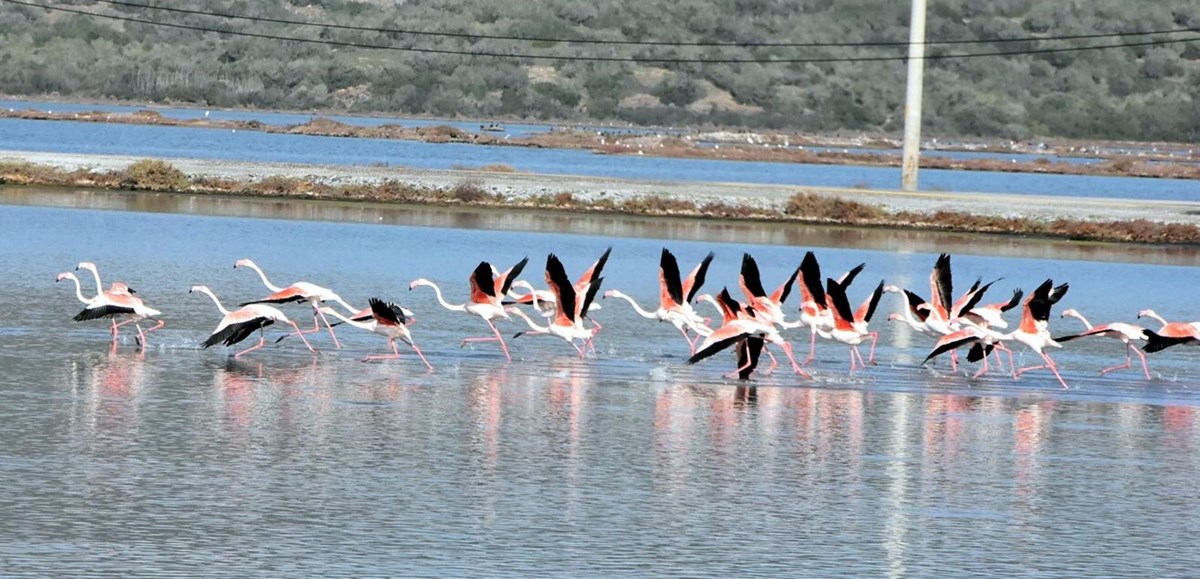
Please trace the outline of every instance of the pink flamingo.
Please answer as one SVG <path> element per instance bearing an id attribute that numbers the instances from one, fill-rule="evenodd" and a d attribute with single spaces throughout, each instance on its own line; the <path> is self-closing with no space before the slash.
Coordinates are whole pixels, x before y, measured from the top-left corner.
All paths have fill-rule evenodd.
<path id="1" fill-rule="evenodd" d="M 1004 336 L 1005 339 L 1014 339 L 1023 343 L 1038 354 L 1043 360 L 1045 364 L 1018 369 L 1013 366 L 1013 379 L 1028 371 L 1045 368 L 1051 370 L 1063 388 L 1069 388 L 1058 372 L 1056 363 L 1044 351 L 1045 346 L 1062 347 L 1059 343 L 1052 339 L 1048 330 L 1048 323 L 1051 307 L 1063 297 L 1070 286 L 1065 283 L 1054 288 L 1052 279 L 1047 279 L 1025 300 L 1021 324 L 1017 329 Z"/>
<path id="2" fill-rule="evenodd" d="M 263 304 L 248 304 L 232 312 L 226 309 L 210 289 L 202 285 L 192 286 L 189 293 L 202 293 L 211 298 L 223 316 L 217 327 L 201 346 L 207 348 L 220 343 L 231 346 L 244 340 L 256 331 L 260 332 L 260 341 L 255 345 L 235 354 L 234 359 L 264 346 L 265 340 L 263 333 L 264 328 L 277 322 L 286 323 L 292 327 L 311 352 L 316 352 L 304 337 L 303 333 L 297 325 L 276 308 Z"/>
<path id="3" fill-rule="evenodd" d="M 395 359 L 400 357 L 395 340 L 399 340 L 410 346 L 431 372 L 433 368 L 428 362 L 421 351 L 415 344 L 407 325 L 411 319 L 402 314 L 406 310 L 398 305 L 375 298 L 369 298 L 368 303 L 372 315 L 371 319 L 364 321 L 357 320 L 352 317 L 347 317 L 331 308 L 323 307 L 324 312 L 335 317 L 352 326 L 387 337 L 392 354 L 388 355 L 369 355 L 364 358 L 364 362 Z"/>
<path id="4" fill-rule="evenodd" d="M 1168 322 L 1152 310 L 1148 309 L 1139 312 L 1138 318 L 1147 317 L 1153 318 L 1160 322 L 1161 326 L 1158 331 L 1145 330 L 1147 342 L 1143 349 L 1147 353 L 1153 353 L 1178 344 L 1194 344 L 1200 341 L 1200 322 Z"/>
<path id="5" fill-rule="evenodd" d="M 652 312 L 640 307 L 633 298 L 617 290 L 610 290 L 602 294 L 604 298 L 612 297 L 625 300 L 632 306 L 637 314 L 645 318 L 669 322 L 677 328 L 688 342 L 690 350 L 694 354 L 696 350 L 696 342 L 702 337 L 712 333 L 701 316 L 695 312 L 691 305 L 700 288 L 704 283 L 707 271 L 714 257 L 714 253 L 709 253 L 690 273 L 686 278 L 681 278 L 676 258 L 668 249 L 663 248 L 660 258 L 659 278 L 660 296 L 660 306 Z M 696 334 L 695 339 L 688 334 L 689 330 Z"/>
<path id="6" fill-rule="evenodd" d="M 761 316 L 752 308 L 739 303 L 730 296 L 727 289 L 723 289 L 715 302 L 723 314 L 723 323 L 700 343 L 687 363 L 694 364 L 731 346 L 737 346 L 739 367 L 731 374 L 735 374 L 741 379 L 747 379 L 757 364 L 759 354 L 767 342 L 778 345 L 784 351 L 792 365 L 794 372 L 807 378 L 812 377 L 795 362 L 791 346 L 771 323 Z"/>
<path id="7" fill-rule="evenodd" d="M 432 288 L 440 305 L 447 310 L 464 312 L 481 317 L 493 331 L 494 337 L 467 338 L 462 341 L 462 345 L 472 342 L 485 341 L 499 341 L 506 359 L 511 362 L 511 357 L 504 339 L 492 321 L 497 318 L 509 319 L 509 314 L 501 300 L 508 292 L 513 282 L 528 262 L 528 258 L 524 258 L 514 266 L 498 275 L 494 275 L 492 266 L 486 261 L 480 263 L 473 272 L 469 280 L 471 289 L 468 303 L 461 304 L 451 304 L 445 301 L 440 288 L 430 280 L 422 278 L 410 282 L 410 291 L 420 286 L 427 286 Z"/>
<path id="8" fill-rule="evenodd" d="M 278 304 L 298 302 L 308 302 L 313 309 L 314 328 L 305 333 L 319 332 L 320 322 L 324 322 L 334 342 L 336 348 L 341 348 L 340 344 L 332 327 L 321 311 L 320 304 L 326 301 L 332 301 L 341 305 L 350 313 L 355 314 L 359 311 L 348 304 L 332 290 L 304 281 L 294 283 L 286 287 L 279 287 L 272 284 L 262 270 L 251 259 L 241 259 L 234 264 L 235 269 L 245 267 L 256 272 L 265 286 L 273 293 L 261 299 L 245 302 L 239 305 L 244 306 L 254 304 Z"/>
<path id="9" fill-rule="evenodd" d="M 1088 330 L 1082 333 L 1053 338 L 1057 342 L 1064 342 L 1083 337 L 1094 336 L 1100 336 L 1120 340 L 1125 346 L 1127 357 L 1126 363 L 1119 365 L 1102 369 L 1099 374 L 1103 375 L 1115 370 L 1131 368 L 1131 353 L 1135 353 L 1140 357 L 1147 380 L 1151 379 L 1145 355 L 1140 351 L 1133 347 L 1132 342 L 1146 340 L 1145 329 L 1132 324 L 1117 322 L 1093 326 L 1087 319 L 1074 309 L 1066 309 L 1060 317 L 1070 316 L 1079 319 Z"/>
<path id="10" fill-rule="evenodd" d="M 82 293 L 80 282 L 74 274 L 67 272 L 57 275 L 56 282 L 68 279 L 74 282 L 78 299 L 85 304 L 85 308 L 74 317 L 73 321 L 80 321 L 109 318 L 112 323 L 110 330 L 114 346 L 117 342 L 119 326 L 133 322 L 138 331 L 138 345 L 144 349 L 146 343 L 145 334 L 163 327 L 164 322 L 155 318 L 162 313 L 145 305 L 141 299 L 133 295 L 126 285 L 119 282 L 113 284 L 109 291 L 102 292 L 91 298 L 85 297 Z M 139 323 L 141 319 L 157 319 L 157 325 L 144 332 Z M 117 318 L 124 320 L 118 323 Z"/>
<path id="11" fill-rule="evenodd" d="M 514 314 L 525 320 L 532 331 L 515 333 L 514 338 L 527 334 L 548 334 L 561 337 L 573 346 L 581 358 L 585 356 L 585 350 L 574 343 L 576 339 L 583 340 L 585 344 L 590 344 L 597 328 L 586 328 L 582 322 L 604 278 L 596 277 L 584 285 L 589 291 L 584 295 L 577 295 L 566 274 L 564 266 L 554 254 L 550 254 L 547 259 L 545 275 L 546 282 L 555 298 L 557 305 L 554 316 L 548 326 L 539 326 L 517 308 L 509 308 L 509 312 Z"/>

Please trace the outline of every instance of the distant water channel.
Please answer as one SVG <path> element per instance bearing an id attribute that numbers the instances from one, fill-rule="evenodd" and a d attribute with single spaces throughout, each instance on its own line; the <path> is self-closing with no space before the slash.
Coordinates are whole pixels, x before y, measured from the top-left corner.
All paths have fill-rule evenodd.
<path id="1" fill-rule="evenodd" d="M 658 253 L 667 244 L 688 268 L 710 250 L 717 255 L 704 290 L 734 289 L 742 251 L 757 256 L 767 286 L 779 283 L 811 248 L 832 276 L 861 261 L 868 268 L 850 290 L 856 302 L 881 278 L 928 294 L 928 270 L 940 249 L 953 248 L 957 285 L 1001 277 L 990 299 L 1051 277 L 1072 287 L 1058 308 L 1077 307 L 1096 322 L 1132 319 L 1139 308 L 1152 307 L 1169 318 L 1192 319 L 1196 250 L 1156 253 L 1103 245 L 1093 254 L 1036 252 L 1021 244 L 931 238 L 889 246 L 869 233 L 813 228 L 794 238 L 785 233 L 597 218 L 529 217 L 524 223 L 482 212 L 265 202 L 237 199 L 0 189 L 0 260 L 9 299 L 0 301 L 0 486 L 0 558 L 5 575 L 613 576 L 617 575 L 770 576 L 1154 575 L 1184 577 L 1200 565 L 1190 532 L 1200 511 L 1195 481 L 1200 463 L 1200 371 L 1192 351 L 1177 348 L 1152 357 L 1153 381 L 1129 371 L 1098 377 L 1095 370 L 1124 356 L 1118 344 L 1082 340 L 1054 353 L 1072 390 L 1061 390 L 1049 375 L 1033 372 L 1016 382 L 1000 374 L 973 380 L 949 372 L 944 362 L 918 368 L 932 341 L 884 321 L 900 300 L 886 295 L 875 325 L 881 333 L 877 367 L 850 377 L 844 347 L 820 342 L 811 382 L 781 372 L 741 385 L 720 378 L 733 363 L 724 356 L 686 367 L 687 348 L 672 327 L 636 317 L 623 303 L 602 302 L 597 353 L 582 361 L 558 338 L 513 339 L 511 365 L 489 344 L 459 349 L 458 340 L 487 332 L 481 321 L 440 309 L 425 287 L 409 293 L 408 281 L 423 276 L 442 285 L 450 302 L 464 299 L 468 272 L 483 258 L 503 267 L 529 255 L 526 278 L 538 284 L 546 252 L 556 252 L 574 275 L 612 245 L 605 284 L 648 302 L 655 297 Z M 353 304 L 381 295 L 417 312 L 413 333 L 437 371 L 424 374 L 408 352 L 398 361 L 364 365 L 358 358 L 384 348 L 379 336 L 341 329 L 346 348 L 336 351 L 326 335 L 311 335 L 321 354 L 312 356 L 292 338 L 236 361 L 197 346 L 221 317 L 207 299 L 186 293 L 190 284 L 206 283 L 230 305 L 265 293 L 259 279 L 231 264 L 252 256 L 278 284 L 302 279 L 332 287 Z M 85 259 L 97 262 L 106 281 L 127 281 L 168 321 L 143 354 L 128 341 L 110 353 L 106 327 L 69 320 L 82 305 L 54 276 Z M 1154 293 L 1114 280 L 1154 280 Z M 310 324 L 304 307 L 285 306 L 290 316 Z M 807 334 L 788 335 L 804 353 Z M 1055 317 L 1056 328 L 1080 329 Z"/>
<path id="2" fill-rule="evenodd" d="M 643 156 L 595 154 L 587 150 L 546 149 L 449 143 L 439 144 L 404 140 L 344 138 L 228 130 L 223 129 L 15 119 L 0 119 L 0 149 L 167 158 L 189 158 L 238 161 L 346 165 L 389 165 L 428 169 L 473 168 L 502 163 L 521 171 L 546 174 L 565 174 L 645 180 L 720 182 L 854 188 L 898 189 L 900 181 L 900 168 L 666 158 Z M 1188 180 L 942 170 L 925 169 L 921 173 L 922 190 L 1158 200 L 1200 200 L 1200 181 Z"/>

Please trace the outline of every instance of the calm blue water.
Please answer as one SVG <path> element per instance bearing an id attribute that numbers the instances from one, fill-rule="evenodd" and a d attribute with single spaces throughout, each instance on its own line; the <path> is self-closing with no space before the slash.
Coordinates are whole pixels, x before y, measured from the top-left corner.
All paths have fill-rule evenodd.
<path id="1" fill-rule="evenodd" d="M 371 225 L 0 205 L 0 259 L 9 298 L 0 302 L 0 486 L 0 561 L 7 576 L 169 575 L 470 576 L 946 576 L 983 575 L 1188 576 L 1200 562 L 1191 544 L 1200 510 L 1195 482 L 1200 462 L 1200 372 L 1192 351 L 1169 350 L 1151 359 L 1156 378 L 1148 383 L 1132 372 L 1096 377 L 1094 369 L 1120 356 L 1120 344 L 1077 342 L 1055 354 L 1072 389 L 1064 392 L 1045 374 L 972 380 L 937 368 L 915 368 L 930 342 L 880 323 L 880 366 L 850 378 L 843 347 L 820 343 L 812 382 L 780 372 L 744 387 L 722 381 L 728 358 L 685 367 L 686 347 L 670 326 L 637 318 L 622 304 L 602 303 L 597 355 L 581 361 L 557 338 L 513 340 L 514 364 L 505 364 L 493 345 L 459 349 L 458 339 L 487 331 L 480 321 L 438 308 L 428 290 L 406 291 L 409 280 L 422 276 L 443 284 L 449 300 L 463 299 L 468 271 L 483 257 L 503 266 L 530 255 L 528 279 L 536 281 L 546 252 L 556 251 L 572 274 L 613 245 L 605 284 L 649 301 L 662 240 L 391 225 Z M 236 361 L 195 347 L 220 318 L 210 302 L 185 290 L 205 282 L 229 303 L 265 292 L 255 275 L 231 268 L 234 259 L 251 256 L 280 284 L 302 279 L 331 286 L 355 304 L 374 294 L 398 300 L 418 313 L 413 333 L 437 371 L 423 374 L 409 353 L 395 363 L 363 364 L 357 359 L 384 346 L 378 336 L 341 331 L 347 348 L 335 351 L 325 335 L 313 335 L 321 355 L 312 356 L 290 339 Z M 957 283 L 1004 275 L 999 294 L 1052 276 L 1073 286 L 1059 307 L 1076 307 L 1096 320 L 1129 319 L 1144 306 L 1174 318 L 1193 319 L 1194 268 L 1128 263 L 1017 258 L 994 254 L 955 257 Z M 80 303 L 52 277 L 83 259 L 95 260 L 108 281 L 128 281 L 169 321 L 143 355 L 126 342 L 110 354 L 103 325 L 70 322 Z M 806 247 L 667 241 L 687 268 L 709 250 L 718 254 L 706 289 L 732 285 L 741 251 L 756 255 L 768 285 L 779 283 Z M 863 260 L 869 267 L 850 292 L 856 301 L 879 276 L 921 290 L 935 255 L 814 246 L 830 274 Z M 1111 279 L 1155 280 L 1155 294 Z M 900 306 L 888 295 L 879 316 Z M 303 307 L 286 310 L 304 321 Z"/>
<path id="2" fill-rule="evenodd" d="M 212 129 L 13 119 L 0 119 L 0 149 L 163 157 L 351 165 L 385 164 L 430 169 L 506 164 L 521 171 L 548 174 L 569 174 L 630 179 L 748 183 L 898 189 L 899 168 L 728 161 L 597 155 L 588 151 L 457 144 L 436 144 L 399 140 L 355 139 Z M 931 190 L 1132 199 L 1200 200 L 1200 181 L 934 170 L 921 171 L 921 188 Z"/>

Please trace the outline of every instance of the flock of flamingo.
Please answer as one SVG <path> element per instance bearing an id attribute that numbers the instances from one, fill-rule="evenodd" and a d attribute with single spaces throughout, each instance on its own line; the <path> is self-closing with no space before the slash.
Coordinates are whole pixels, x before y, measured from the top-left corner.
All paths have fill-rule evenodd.
<path id="1" fill-rule="evenodd" d="M 461 343 L 496 342 L 510 362 L 509 348 L 495 321 L 516 317 L 529 327 L 513 336 L 545 334 L 563 338 L 581 358 L 594 349 L 593 340 L 603 327 L 591 317 L 597 296 L 626 300 L 640 317 L 672 323 L 687 341 L 691 354 L 686 363 L 693 364 L 733 347 L 737 365 L 729 376 L 748 380 L 766 352 L 772 372 L 778 363 L 771 348 L 782 351 L 796 375 L 811 377 L 802 367 L 813 361 L 817 337 L 849 345 L 850 374 L 873 363 L 877 333 L 868 327 L 884 292 L 903 295 L 903 307 L 889 319 L 938 338 L 923 363 L 950 351 L 952 369 L 957 371 L 957 350 L 967 348 L 967 360 L 981 365 L 973 378 L 989 372 L 989 355 L 1002 367 L 1001 353 L 1007 353 L 1009 370 L 1014 379 L 1031 370 L 1048 369 L 1065 389 L 1067 385 L 1046 349 L 1085 337 L 1107 337 L 1124 343 L 1126 362 L 1100 370 L 1101 374 L 1132 367 L 1132 353 L 1139 356 L 1146 379 L 1151 379 L 1145 355 L 1178 344 L 1200 342 L 1200 322 L 1168 322 L 1149 309 L 1137 315 L 1156 319 L 1162 327 L 1153 330 L 1122 322 L 1094 326 L 1073 308 L 1061 314 L 1079 319 L 1085 330 L 1052 338 L 1048 328 L 1052 307 L 1067 293 L 1068 285 L 1046 280 L 1027 296 L 1019 288 L 1005 301 L 987 304 L 980 302 L 993 283 L 976 280 L 964 294 L 954 298 L 949 254 L 941 254 L 932 268 L 928 301 L 909 289 L 879 282 L 857 309 L 852 308 L 845 291 L 863 270 L 863 263 L 837 277 L 823 278 L 815 255 L 808 251 L 799 266 L 771 293 L 764 289 L 755 258 L 744 253 L 738 283 L 746 301 L 737 300 L 725 287 L 715 296 L 699 293 L 714 255 L 710 253 L 684 277 L 674 255 L 664 247 L 659 262 L 659 307 L 649 311 L 618 289 L 599 292 L 611 247 L 573 282 L 554 253 L 546 257 L 544 290 L 520 278 L 528 257 L 502 272 L 484 261 L 469 275 L 469 300 L 461 304 L 447 303 L 439 286 L 424 278 L 412 281 L 409 289 L 430 286 L 442 308 L 479 317 L 488 325 L 491 335 L 466 338 Z M 412 338 L 413 311 L 374 297 L 363 310 L 352 307 L 333 290 L 303 281 L 276 287 L 253 261 L 242 258 L 233 267 L 254 270 L 271 294 L 229 311 L 206 285 L 193 286 L 190 291 L 210 297 L 223 317 L 201 347 L 234 346 L 258 332 L 259 342 L 233 355 L 238 358 L 265 345 L 265 327 L 278 323 L 290 326 L 294 335 L 312 352 L 316 351 L 305 336 L 326 329 L 336 349 L 341 347 L 333 327 L 343 324 L 386 337 L 390 353 L 367 356 L 364 361 L 400 358 L 397 340 L 411 348 L 430 372 L 433 368 Z M 108 319 L 114 348 L 122 325 L 134 324 L 138 347 L 145 347 L 148 334 L 163 327 L 162 312 L 148 306 L 126 283 L 116 282 L 104 290 L 96 265 L 83 261 L 75 268 L 92 272 L 97 295 L 85 296 L 79 279 L 71 272 L 59 273 L 56 281 L 73 280 L 78 299 L 86 305 L 74 321 Z M 806 360 L 797 362 L 782 330 L 808 328 L 811 342 Z M 302 329 L 275 305 L 304 302 L 312 306 L 313 328 Z M 1040 356 L 1040 365 L 1018 368 L 1008 344 L 1021 343 Z M 794 287 L 799 291 L 801 304 L 791 320 L 784 306 Z M 1020 323 L 1011 331 L 1002 314 L 1022 305 Z M 699 302 L 711 303 L 720 323 L 695 311 Z M 870 350 L 865 361 L 857 346 L 870 341 Z M 144 330 L 140 322 L 148 320 L 155 324 Z"/>

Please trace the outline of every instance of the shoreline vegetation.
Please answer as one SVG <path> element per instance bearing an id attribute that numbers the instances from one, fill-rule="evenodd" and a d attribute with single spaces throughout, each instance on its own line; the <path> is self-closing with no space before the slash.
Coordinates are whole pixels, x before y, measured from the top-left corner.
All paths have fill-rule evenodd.
<path id="1" fill-rule="evenodd" d="M 927 210 L 900 209 L 849 199 L 834 193 L 799 191 L 774 203 L 755 203 L 748 199 L 689 199 L 663 194 L 595 196 L 566 191 L 534 194 L 506 194 L 487 189 L 479 180 L 466 179 L 450 186 L 431 186 L 390 178 L 374 182 L 331 183 L 318 178 L 282 175 L 230 177 L 187 174 L 167 161 L 142 158 L 121 169 L 102 170 L 89 167 L 71 169 L 35 162 L 0 160 L 0 185 L 26 185 L 115 189 L 120 190 L 368 202 L 394 204 L 483 207 L 659 217 L 784 222 L 1028 236 L 1086 241 L 1171 245 L 1200 245 L 1200 226 L 1194 223 L 1164 222 L 1144 218 L 1109 220 L 990 215 L 943 209 Z M 505 174 L 512 169 L 497 165 L 488 170 Z"/>
<path id="2" fill-rule="evenodd" d="M 587 150 L 597 154 L 632 155 L 719 160 L 898 167 L 901 163 L 898 140 L 882 137 L 840 137 L 778 132 L 720 131 L 667 132 L 562 128 L 529 136 L 511 137 L 485 122 L 477 133 L 449 125 L 407 126 L 400 124 L 361 126 L 316 116 L 304 124 L 274 125 L 255 120 L 180 119 L 168 117 L 148 108 L 127 113 L 102 111 L 62 113 L 32 109 L 0 110 L 0 118 L 130 124 L 257 131 L 272 133 L 351 138 L 395 139 L 425 142 Z M 1065 141 L 1048 143 L 982 142 L 941 145 L 932 151 L 1032 155 L 1043 155 L 1033 159 L 959 158 L 923 154 L 920 167 L 930 169 L 1178 179 L 1200 179 L 1200 158 L 1184 143 L 1083 142 Z M 1053 160 L 1057 157 L 1095 160 L 1087 163 Z"/>

